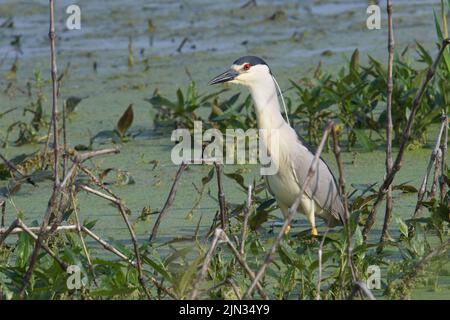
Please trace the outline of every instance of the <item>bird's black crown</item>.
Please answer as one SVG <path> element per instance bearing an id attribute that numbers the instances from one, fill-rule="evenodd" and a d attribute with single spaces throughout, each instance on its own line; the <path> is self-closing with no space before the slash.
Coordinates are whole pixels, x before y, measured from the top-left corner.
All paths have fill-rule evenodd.
<path id="1" fill-rule="evenodd" d="M 233 62 L 234 65 L 241 65 L 245 63 L 251 63 L 249 64 L 253 66 L 258 65 L 264 65 L 268 66 L 266 62 L 262 59 L 256 56 L 245 56 L 243 57 L 242 57 Z"/>

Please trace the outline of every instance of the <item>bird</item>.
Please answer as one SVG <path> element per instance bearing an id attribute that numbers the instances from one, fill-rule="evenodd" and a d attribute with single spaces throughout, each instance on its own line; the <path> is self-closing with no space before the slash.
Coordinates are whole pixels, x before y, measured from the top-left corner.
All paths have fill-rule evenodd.
<path id="1" fill-rule="evenodd" d="M 275 174 L 264 175 L 264 179 L 269 192 L 275 199 L 285 219 L 288 217 L 290 208 L 299 194 L 301 186 L 305 180 L 314 157 L 315 153 L 303 140 L 283 117 L 281 112 L 278 98 L 277 89 L 281 91 L 267 63 L 261 58 L 254 56 L 244 56 L 234 61 L 229 69 L 212 79 L 208 85 L 224 83 L 238 84 L 247 87 L 253 100 L 257 121 L 259 132 L 263 132 L 260 137 L 267 148 L 267 152 L 271 157 L 271 161 L 275 161 L 278 169 Z M 324 160 L 320 157 L 315 173 L 302 194 L 298 211 L 306 216 L 311 228 L 311 235 L 317 238 L 316 216 L 324 220 L 329 228 L 344 224 L 344 205 L 334 176 Z M 275 129 L 278 134 L 278 145 L 270 144 L 270 134 Z M 286 232 L 289 232 L 290 225 Z"/>

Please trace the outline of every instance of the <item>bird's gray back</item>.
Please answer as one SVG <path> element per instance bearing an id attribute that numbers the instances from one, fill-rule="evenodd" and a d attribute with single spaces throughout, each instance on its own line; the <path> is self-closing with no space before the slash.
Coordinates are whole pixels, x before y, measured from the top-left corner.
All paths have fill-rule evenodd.
<path id="1" fill-rule="evenodd" d="M 306 194 L 313 199 L 324 210 L 330 213 L 335 218 L 337 223 L 344 221 L 344 206 L 338 190 L 337 182 L 330 169 L 321 157 L 319 160 L 318 166 L 312 178 L 309 182 L 305 190 Z M 294 148 L 292 148 L 290 156 L 297 182 L 301 186 L 306 178 L 311 164 L 314 158 L 314 153 L 305 146 L 302 142 L 298 140 Z"/>

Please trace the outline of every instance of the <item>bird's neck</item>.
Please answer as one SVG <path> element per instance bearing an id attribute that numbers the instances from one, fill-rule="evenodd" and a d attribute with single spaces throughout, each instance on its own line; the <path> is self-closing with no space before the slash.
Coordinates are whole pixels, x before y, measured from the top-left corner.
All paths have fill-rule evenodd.
<path id="1" fill-rule="evenodd" d="M 257 119 L 258 127 L 260 129 L 264 129 L 269 130 L 274 129 L 278 129 L 287 124 L 283 118 L 280 111 L 280 107 L 277 95 L 277 91 L 273 79 L 261 79 L 261 81 L 258 85 L 249 87 L 250 92 L 254 101 Z"/>

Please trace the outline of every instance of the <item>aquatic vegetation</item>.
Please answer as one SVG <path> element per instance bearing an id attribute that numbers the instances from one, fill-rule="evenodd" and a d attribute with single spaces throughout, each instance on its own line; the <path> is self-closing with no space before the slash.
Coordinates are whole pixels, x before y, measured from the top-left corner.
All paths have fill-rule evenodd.
<path id="1" fill-rule="evenodd" d="M 279 217 L 277 206 L 261 179 L 253 178 L 249 184 L 243 167 L 229 169 L 215 162 L 202 174 L 189 180 L 195 188 L 193 208 L 184 212 L 187 219 L 198 218 L 197 229 L 189 236 L 170 235 L 165 237 L 156 235 L 160 223 L 174 206 L 177 190 L 187 185 L 180 183 L 189 173 L 190 163 L 183 163 L 175 174 L 164 206 L 160 209 L 151 204 L 133 211 L 119 194 L 134 184 L 134 179 L 127 167 L 115 167 L 106 161 L 97 161 L 96 157 L 120 153 L 118 148 L 95 150 L 97 143 L 129 147 L 140 132 L 131 130 L 136 117 L 132 105 L 127 102 L 114 128 L 92 135 L 87 145 L 78 144 L 72 149 L 66 142 L 68 136 L 64 123 L 82 99 L 72 95 L 66 101 L 62 120 L 58 117 L 57 90 L 52 91 L 53 112 L 50 116 L 43 112 L 46 99 L 39 71 L 35 75 L 35 88 L 29 87 L 31 102 L 23 108 L 22 116 L 31 119 L 14 121 L 3 140 L 4 147 L 8 146 L 9 136 L 19 129 L 17 145 L 45 142 L 37 150 L 9 159 L 1 155 L 0 179 L 7 187 L 0 189 L 0 299 L 240 299 L 252 297 L 259 299 L 373 299 L 370 269 L 375 266 L 385 270 L 377 296 L 398 299 L 410 298 L 414 289 L 425 287 L 439 290 L 439 276 L 449 276 L 450 173 L 447 167 L 449 84 L 448 46 L 435 73 L 431 72 L 434 60 L 421 44 L 416 43 L 419 64 L 412 62 L 407 49 L 395 58 L 393 95 L 394 141 L 400 148 L 399 154 L 403 154 L 407 143 L 420 147 L 427 141 L 430 127 L 441 126 L 422 185 L 419 189 L 410 183 L 388 183 L 397 198 L 417 193 L 416 205 L 410 219 L 401 219 L 397 214 L 386 238 L 365 237 L 365 226 L 374 207 L 383 196 L 383 190 L 376 181 L 353 184 L 346 193 L 339 141 L 349 150 L 356 148 L 369 152 L 385 144 L 387 71 L 379 61 L 371 57 L 365 66 L 359 60 L 359 52 L 355 50 L 348 63 L 336 75 L 326 74 L 318 67 L 313 77 L 291 81 L 292 88 L 287 91 L 288 112 L 295 126 L 310 142 L 323 148 L 329 134 L 336 161 L 340 191 L 349 209 L 345 227 L 335 230 L 322 229 L 319 237 L 311 237 L 309 230 L 298 231 L 299 222 L 294 220 L 289 235 L 282 232 L 286 225 Z M 155 129 L 193 128 L 195 121 L 202 120 L 205 128 L 242 128 L 255 127 L 256 118 L 250 97 L 238 94 L 224 98 L 224 90 L 202 95 L 191 81 L 186 91 L 176 89 L 176 99 L 172 101 L 156 90 L 149 101 L 156 111 Z M 17 212 L 13 200 L 24 182 L 34 185 L 49 180 L 52 188 L 43 220 L 24 224 L 26 212 Z M 96 208 L 79 205 L 81 194 L 96 203 L 103 201 L 127 231 L 128 241 L 106 240 L 96 233 L 99 220 L 84 219 L 85 212 Z M 205 197 L 213 199 L 217 206 L 206 208 L 216 213 L 208 229 L 199 228 L 203 217 L 195 212 Z M 440 45 L 446 45 L 446 13 L 435 17 Z M 153 229 L 148 240 L 136 237 L 136 228 L 149 226 L 153 222 Z M 226 197 L 223 184 L 224 179 L 241 194 L 232 200 Z M 288 18 L 282 10 L 268 18 L 279 23 Z M 152 170 L 159 166 L 158 160 L 145 161 L 143 157 L 139 160 L 142 165 L 154 164 Z M 6 212 L 16 210 L 15 220 L 6 222 Z M 134 63 L 130 37 L 128 67 Z M 148 20 L 148 32 L 152 38 L 155 26 Z M 424 93 L 420 104 L 414 102 L 422 88 Z M 154 191 L 154 186 L 146 182 L 145 193 Z M 406 129 L 412 118 L 414 122 L 411 132 Z M 256 1 L 250 1 L 243 7 L 256 6 Z M 388 182 L 394 168 L 383 178 Z M 427 75 L 432 78 L 429 84 L 423 81 Z M 417 107 L 416 113 L 411 113 L 411 107 Z M 331 117 L 336 123 L 327 122 Z"/>

